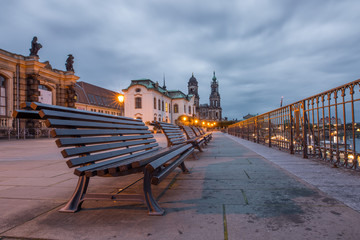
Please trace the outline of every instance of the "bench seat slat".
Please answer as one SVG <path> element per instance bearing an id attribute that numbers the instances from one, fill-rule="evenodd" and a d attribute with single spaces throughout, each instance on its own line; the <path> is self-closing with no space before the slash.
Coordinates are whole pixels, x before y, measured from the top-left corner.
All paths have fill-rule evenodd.
<path id="1" fill-rule="evenodd" d="M 157 161 L 155 161 L 148 163 L 147 168 L 150 172 L 151 172 L 168 162 L 170 160 L 176 157 L 180 154 L 194 147 L 193 146 L 192 144 L 186 144 L 166 155 L 157 159 Z"/>
<path id="2" fill-rule="evenodd" d="M 100 137 L 70 138 L 64 138 L 58 139 L 57 138 L 56 143 L 58 147 L 63 147 L 79 145 L 94 144 L 106 143 L 122 141 L 144 139 L 153 138 L 153 135 L 148 134 L 146 135 L 136 135 L 120 136 L 104 137 Z"/>
<path id="3" fill-rule="evenodd" d="M 156 175 L 152 177 L 152 184 L 157 185 L 166 177 L 178 166 L 191 154 L 194 152 L 194 148 L 190 148 L 185 152 L 178 158 L 171 163 L 164 169 L 159 173 Z"/>
<path id="4" fill-rule="evenodd" d="M 46 126 L 48 127 L 57 128 L 68 127 L 87 128 L 108 129 L 120 129 L 118 128 L 125 129 L 140 129 L 147 130 L 148 128 L 147 126 L 133 125 L 114 124 L 108 123 L 104 123 L 85 121 L 66 120 L 58 119 L 49 119 L 45 121 Z"/>
<path id="5" fill-rule="evenodd" d="M 97 145 L 78 147 L 65 149 L 61 151 L 62 154 L 64 158 L 70 157 L 72 156 L 90 153 L 96 153 L 96 152 L 112 150 L 113 149 L 126 147 L 139 145 L 148 144 L 152 143 L 157 141 L 154 139 L 150 139 L 146 140 L 138 140 L 130 141 L 115 143 L 110 143 Z"/>
<path id="6" fill-rule="evenodd" d="M 75 174 L 79 176 L 86 174 L 88 176 L 96 176 L 93 173 L 101 169 L 107 169 L 110 167 L 117 166 L 117 167 L 125 165 L 127 170 L 131 165 L 131 161 L 130 163 L 126 162 L 131 158 L 133 162 L 136 157 L 138 157 L 155 152 L 157 152 L 161 149 L 158 146 L 157 148 L 153 148 L 147 151 L 138 152 L 130 155 L 123 156 L 109 160 L 100 162 L 93 164 L 80 167 L 76 168 L 74 171 Z"/>
<path id="7" fill-rule="evenodd" d="M 71 167 L 79 166 L 80 165 L 94 162 L 111 158 L 116 157 L 123 155 L 140 151 L 147 149 L 150 149 L 158 146 L 158 143 L 153 143 L 151 144 L 138 146 L 136 147 L 132 147 L 120 150 L 102 153 L 87 156 L 71 159 L 67 161 L 68 166 Z"/>
<path id="8" fill-rule="evenodd" d="M 126 130 L 113 129 L 115 130 L 109 129 L 55 129 L 51 131 L 51 136 L 54 137 L 68 137 L 75 136 L 73 137 L 86 136 L 91 136 L 110 135 L 131 134 L 148 134 L 152 133 L 148 130 L 134 130 L 130 129 Z"/>
<path id="9" fill-rule="evenodd" d="M 141 168 L 145 166 L 148 163 L 155 160 L 160 157 L 161 157 L 178 148 L 182 146 L 177 146 L 175 147 L 167 148 L 163 148 L 157 151 L 153 152 L 147 151 L 150 152 L 145 154 L 138 157 L 132 154 L 133 158 L 134 159 L 129 159 L 129 160 L 126 165 L 124 164 L 120 165 L 116 163 L 107 165 L 103 167 L 98 167 L 97 169 L 93 169 L 93 171 L 91 171 L 91 174 L 101 176 L 108 174 L 115 174 L 119 172 L 126 171 L 132 168 Z M 86 175 L 90 174 L 90 170 L 89 172 L 86 172 Z M 131 160 L 131 164 L 129 166 L 128 162 L 129 164 Z"/>
<path id="10" fill-rule="evenodd" d="M 131 121 L 129 120 L 109 118 L 108 116 L 94 116 L 86 114 L 81 113 L 63 112 L 44 109 L 46 110 L 43 110 L 39 111 L 39 115 L 44 119 L 53 118 L 60 118 L 58 119 L 65 118 L 69 118 L 73 120 L 82 120 L 98 122 L 117 123 L 122 124 L 139 125 L 143 126 L 144 124 L 141 122 Z"/>

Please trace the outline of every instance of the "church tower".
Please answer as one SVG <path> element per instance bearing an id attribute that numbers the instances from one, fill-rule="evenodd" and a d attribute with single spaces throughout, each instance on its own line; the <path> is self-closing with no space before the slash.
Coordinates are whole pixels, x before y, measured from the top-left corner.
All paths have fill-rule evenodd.
<path id="1" fill-rule="evenodd" d="M 199 108 L 199 100 L 200 98 L 198 92 L 198 84 L 197 80 L 194 76 L 194 74 L 192 74 L 192 75 L 188 82 L 188 92 L 189 96 L 190 94 L 195 96 L 194 102 L 197 109 Z"/>
<path id="2" fill-rule="evenodd" d="M 210 101 L 209 118 L 213 120 L 218 120 L 219 122 L 222 118 L 222 109 L 220 103 L 219 85 L 217 81 L 217 79 L 215 75 L 215 70 L 213 73 L 213 76 L 211 84 L 211 93 L 209 99 Z"/>

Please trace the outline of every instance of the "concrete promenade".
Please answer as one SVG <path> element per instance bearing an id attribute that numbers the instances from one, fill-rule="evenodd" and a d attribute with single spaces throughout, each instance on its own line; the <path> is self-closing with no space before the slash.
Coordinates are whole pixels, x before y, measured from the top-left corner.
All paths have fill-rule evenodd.
<path id="1" fill-rule="evenodd" d="M 203 153 L 197 153 L 199 160 L 191 158 L 185 162 L 191 174 L 182 174 L 178 169 L 158 186 L 154 188 L 161 206 L 166 210 L 166 215 L 159 217 L 148 217 L 145 205 L 130 203 L 107 201 L 88 201 L 83 204 L 83 209 L 75 214 L 58 213 L 58 209 L 65 204 L 75 188 L 77 178 L 66 165 L 53 139 L 6 141 L 0 141 L 0 239 L 204 239 L 208 240 L 219 239 L 359 239 L 360 233 L 360 174 L 348 170 L 332 168 L 328 165 L 298 157 L 233 137 L 216 131 L 213 139 Z M 141 173 L 129 176 L 114 178 L 93 178 L 90 182 L 89 192 L 111 192 L 116 188 L 120 188 L 141 177 Z M 157 133 L 156 138 L 164 146 L 165 142 L 163 135 Z M 141 190 L 141 183 L 126 191 L 131 192 Z"/>

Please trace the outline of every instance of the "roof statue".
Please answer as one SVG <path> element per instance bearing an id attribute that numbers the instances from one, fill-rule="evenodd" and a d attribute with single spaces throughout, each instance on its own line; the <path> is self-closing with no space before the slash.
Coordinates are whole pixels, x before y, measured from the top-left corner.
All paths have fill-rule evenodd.
<path id="1" fill-rule="evenodd" d="M 33 56 L 40 57 L 37 54 L 40 49 L 41 47 L 42 49 L 42 45 L 39 43 L 37 43 L 37 38 L 38 37 L 34 36 L 32 41 L 31 44 L 30 55 L 28 56 Z"/>
<path id="2" fill-rule="evenodd" d="M 66 62 L 65 67 L 66 65 L 66 71 L 72 71 L 74 72 L 73 64 L 74 62 L 74 56 L 73 58 L 72 54 L 69 54 L 67 59 Z"/>

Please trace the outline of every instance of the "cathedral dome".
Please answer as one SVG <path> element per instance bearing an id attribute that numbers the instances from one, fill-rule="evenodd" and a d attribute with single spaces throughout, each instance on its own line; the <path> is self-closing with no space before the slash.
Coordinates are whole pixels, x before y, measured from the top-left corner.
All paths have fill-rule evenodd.
<path id="1" fill-rule="evenodd" d="M 198 84 L 197 80 L 194 76 L 194 75 L 193 73 L 190 79 L 189 78 L 188 86 L 193 85 L 197 86 Z"/>

